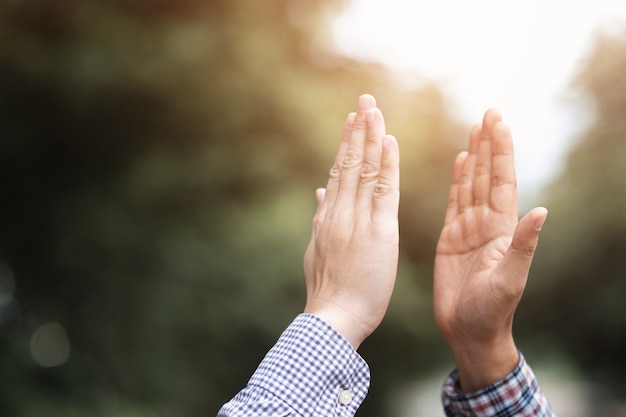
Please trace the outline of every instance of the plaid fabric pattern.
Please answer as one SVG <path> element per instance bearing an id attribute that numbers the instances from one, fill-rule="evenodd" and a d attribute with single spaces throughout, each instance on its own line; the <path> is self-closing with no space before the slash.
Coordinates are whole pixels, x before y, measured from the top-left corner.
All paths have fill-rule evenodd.
<path id="1" fill-rule="evenodd" d="M 352 417 L 368 393 L 370 376 L 368 365 L 344 338 L 330 326 L 318 317 L 308 314 L 300 314 L 284 332 L 274 346 L 267 354 L 248 383 L 247 387 L 242 390 L 218 412 L 218 417 L 264 417 L 295 416 Z M 352 396 L 352 401 L 344 405 L 339 400 L 339 394 L 345 390 L 349 390 Z"/>
<path id="2" fill-rule="evenodd" d="M 532 370 L 525 361 L 524 357 L 520 353 L 520 361 L 517 367 L 506 377 L 502 380 L 481 390 L 471 394 L 462 394 L 457 371 L 453 371 L 444 383 L 442 394 L 442 400 L 446 416 L 451 417 L 467 416 L 476 417 L 551 417 L 555 416 L 547 399 L 542 391 Z"/>

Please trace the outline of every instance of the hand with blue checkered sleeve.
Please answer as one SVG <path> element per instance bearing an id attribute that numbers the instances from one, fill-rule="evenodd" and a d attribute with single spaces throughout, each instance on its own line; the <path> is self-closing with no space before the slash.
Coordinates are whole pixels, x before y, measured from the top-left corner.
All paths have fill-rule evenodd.
<path id="1" fill-rule="evenodd" d="M 307 300 L 304 312 L 316 315 L 332 326 L 351 343 L 355 349 L 375 330 L 382 320 L 388 306 L 395 281 L 398 259 L 399 151 L 397 142 L 393 136 L 386 135 L 383 116 L 372 96 L 364 95 L 359 98 L 358 112 L 349 115 L 326 188 L 317 190 L 318 207 L 313 222 L 311 237 L 304 259 L 304 270 L 307 294 Z"/>

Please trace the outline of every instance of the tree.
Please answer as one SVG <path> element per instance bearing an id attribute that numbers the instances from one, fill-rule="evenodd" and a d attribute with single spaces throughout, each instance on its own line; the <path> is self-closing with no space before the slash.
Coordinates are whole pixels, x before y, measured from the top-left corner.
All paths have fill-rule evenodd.
<path id="1" fill-rule="evenodd" d="M 338 57 L 322 40 L 327 17 L 341 5 L 341 1 L 308 2 L 300 0 L 134 1 L 95 2 L 67 0 L 55 2 L 14 1 L 0 10 L 0 166 L 2 182 L 0 189 L 0 288 L 2 292 L 0 373 L 6 389 L 0 396 L 0 414 L 10 416 L 210 415 L 242 386 L 280 332 L 302 308 L 304 301 L 301 261 L 314 208 L 313 189 L 323 186 L 345 117 L 360 93 L 373 92 L 388 117 L 389 131 L 399 136 L 403 150 L 403 252 L 407 252 L 388 321 L 363 349 L 370 363 L 385 371 L 361 414 L 376 415 L 385 409 L 383 398 L 392 378 L 407 378 L 442 357 L 430 310 L 431 263 L 458 137 L 466 136 L 449 112 L 447 99 L 433 86 L 406 93 L 383 67 Z M 32 349 L 59 360 L 57 349 L 69 342 L 69 360 L 52 367 L 37 361 Z M 35 338 L 51 322 L 60 330 Z"/>
<path id="2" fill-rule="evenodd" d="M 574 84 L 581 91 L 589 98 L 590 110 L 594 116 L 592 125 L 582 134 L 568 157 L 564 171 L 548 188 L 550 217 L 543 233 L 533 273 L 539 277 L 535 290 L 542 297 L 533 305 L 526 305 L 522 322 L 540 338 L 555 342 L 583 369 L 590 379 L 622 395 L 626 394 L 626 385 L 622 377 L 626 369 L 623 352 L 626 347 L 626 312 L 622 296 L 626 291 L 626 261 L 623 255 L 626 248 L 626 146 L 626 126 L 623 116 L 626 110 L 626 85 L 622 79 L 626 67 L 626 36 L 599 35 Z"/>

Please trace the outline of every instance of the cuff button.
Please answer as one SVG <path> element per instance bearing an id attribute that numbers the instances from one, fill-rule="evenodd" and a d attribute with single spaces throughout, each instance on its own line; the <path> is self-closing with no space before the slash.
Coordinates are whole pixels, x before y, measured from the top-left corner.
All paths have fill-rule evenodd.
<path id="1" fill-rule="evenodd" d="M 339 402 L 343 405 L 347 405 L 351 403 L 352 401 L 352 394 L 350 390 L 344 389 L 339 394 Z"/>

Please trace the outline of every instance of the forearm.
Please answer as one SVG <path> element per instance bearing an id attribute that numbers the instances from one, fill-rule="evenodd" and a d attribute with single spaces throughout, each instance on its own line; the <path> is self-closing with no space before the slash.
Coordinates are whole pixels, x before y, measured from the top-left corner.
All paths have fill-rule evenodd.
<path id="1" fill-rule="evenodd" d="M 339 333 L 318 317 L 308 314 L 302 314 L 296 318 L 265 357 L 250 380 L 247 386 L 219 410 L 218 417 L 289 416 L 312 416 L 316 415 L 349 417 L 353 416 L 365 397 L 369 387 L 369 368 L 365 362 Z"/>
<path id="2" fill-rule="evenodd" d="M 465 416 L 486 417 L 496 415 L 502 417 L 556 417 L 532 370 L 520 353 L 517 365 L 502 379 L 479 390 L 470 393 L 462 391 L 458 373 L 455 369 L 445 381 L 442 392 L 442 400 L 445 412 L 447 417 L 461 417 Z"/>
<path id="3" fill-rule="evenodd" d="M 469 393 L 478 391 L 503 379 L 515 369 L 520 360 L 519 353 L 511 335 L 502 340 L 478 344 L 462 343 L 455 345 L 451 345 L 459 377 L 460 387 L 464 393 Z"/>

